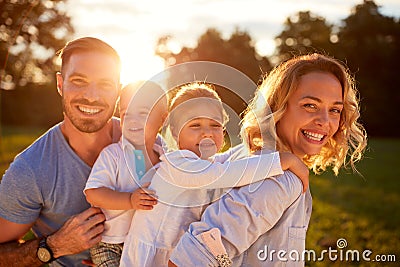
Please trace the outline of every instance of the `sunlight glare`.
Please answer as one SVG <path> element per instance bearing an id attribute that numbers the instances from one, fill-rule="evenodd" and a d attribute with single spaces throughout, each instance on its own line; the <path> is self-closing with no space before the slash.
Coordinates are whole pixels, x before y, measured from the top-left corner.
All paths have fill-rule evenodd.
<path id="1" fill-rule="evenodd" d="M 121 82 L 123 85 L 140 80 L 146 80 L 150 79 L 164 69 L 164 60 L 158 56 L 154 55 L 154 51 L 150 48 L 154 47 L 151 45 L 146 46 L 146 44 L 137 45 L 136 49 L 132 49 L 132 44 L 128 42 L 123 43 L 115 46 L 121 58 Z"/>
<path id="2" fill-rule="evenodd" d="M 255 47 L 258 54 L 262 56 L 270 56 L 274 53 L 275 47 L 275 43 L 273 40 L 267 39 L 262 39 L 264 40 L 257 41 Z"/>

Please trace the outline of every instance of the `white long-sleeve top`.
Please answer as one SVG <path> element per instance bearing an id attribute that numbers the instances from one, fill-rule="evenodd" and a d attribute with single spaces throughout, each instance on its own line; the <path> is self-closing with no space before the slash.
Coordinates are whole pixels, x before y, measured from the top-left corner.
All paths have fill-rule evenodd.
<path id="1" fill-rule="evenodd" d="M 184 232 L 188 229 L 189 223 L 200 220 L 204 208 L 210 203 L 214 190 L 208 189 L 229 188 L 250 184 L 272 176 L 282 174 L 279 156 L 277 152 L 249 157 L 235 161 L 225 161 L 235 149 L 225 154 L 215 156 L 211 161 L 201 159 L 192 151 L 182 150 L 164 154 L 161 158 L 161 162 L 152 180 L 150 188 L 156 191 L 159 202 L 151 211 L 140 210 L 136 212 L 126 239 L 121 259 L 121 266 L 166 266 L 171 252 Z"/>
<path id="2" fill-rule="evenodd" d="M 285 171 L 283 175 L 238 188 L 233 189 L 211 205 L 207 207 L 202 215 L 201 220 L 191 223 L 187 231 L 182 237 L 171 254 L 170 259 L 178 266 L 220 266 L 207 243 L 201 238 L 202 234 L 214 228 L 219 229 L 223 245 L 233 262 L 232 267 L 247 266 L 273 267 L 284 266 L 304 266 L 304 260 L 301 258 L 305 249 L 305 240 L 312 209 L 312 198 L 309 190 L 302 195 L 302 183 L 291 171 Z M 275 252 L 283 252 L 278 256 Z M 233 155 L 240 157 L 244 155 Z"/>

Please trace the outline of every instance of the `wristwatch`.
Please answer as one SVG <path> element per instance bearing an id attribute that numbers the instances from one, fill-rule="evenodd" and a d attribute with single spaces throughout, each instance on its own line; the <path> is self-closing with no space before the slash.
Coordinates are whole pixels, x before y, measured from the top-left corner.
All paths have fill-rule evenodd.
<path id="1" fill-rule="evenodd" d="M 39 244 L 37 252 L 37 256 L 40 261 L 44 263 L 49 263 L 56 259 L 53 257 L 53 253 L 49 246 L 47 244 L 47 237 L 42 239 L 39 242 Z"/>

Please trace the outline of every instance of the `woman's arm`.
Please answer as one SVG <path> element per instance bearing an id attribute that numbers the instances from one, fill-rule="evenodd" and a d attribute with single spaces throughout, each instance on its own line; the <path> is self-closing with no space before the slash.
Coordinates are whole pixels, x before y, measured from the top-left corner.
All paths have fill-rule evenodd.
<path id="1" fill-rule="evenodd" d="M 302 187 L 300 180 L 290 172 L 284 172 L 286 173 L 277 179 L 269 179 L 259 183 L 232 190 L 218 201 L 210 205 L 204 212 L 201 221 L 192 223 L 187 232 L 183 235 L 171 256 L 171 261 L 178 266 L 186 266 L 190 263 L 197 266 L 219 266 L 217 262 L 205 243 L 199 237 L 204 233 L 214 228 L 218 228 L 221 232 L 222 242 L 226 249 L 230 258 L 232 258 L 239 255 L 249 248 L 259 237 L 274 227 L 288 207 L 301 195 Z M 257 186 L 254 190 L 250 187 Z"/>

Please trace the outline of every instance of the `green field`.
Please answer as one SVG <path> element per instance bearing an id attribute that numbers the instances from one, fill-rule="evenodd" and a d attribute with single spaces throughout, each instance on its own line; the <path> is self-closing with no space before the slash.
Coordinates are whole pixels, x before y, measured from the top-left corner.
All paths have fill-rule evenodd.
<path id="1" fill-rule="evenodd" d="M 306 266 L 398 266 L 400 262 L 400 171 L 400 139 L 371 139 L 369 143 L 369 147 L 364 159 L 357 166 L 363 176 L 354 174 L 349 170 L 342 171 L 337 178 L 330 173 L 310 177 L 310 181 L 313 198 L 313 212 L 307 236 L 307 249 L 316 251 L 317 258 L 324 249 L 336 249 L 336 243 L 339 238 L 344 238 L 347 242 L 347 247 L 341 250 L 343 254 L 343 261 L 330 261 L 328 254 L 324 256 L 325 261 L 308 261 Z M 40 129 L 30 130 L 28 134 L 26 129 L 14 128 L 3 129 L 0 147 L 1 151 L 0 158 L 0 171 L 2 175 L 15 155 L 28 145 L 44 131 Z M 360 254 L 360 261 L 345 261 L 345 253 L 349 250 L 358 250 Z M 395 255 L 397 263 L 380 262 L 372 261 L 378 254 L 386 256 Z M 366 250 L 372 251 L 370 263 L 362 260 L 361 253 Z M 339 251 L 335 255 L 340 259 Z"/>
<path id="2" fill-rule="evenodd" d="M 367 249 L 373 251 L 370 256 L 371 262 L 362 261 L 358 262 L 332 262 L 328 260 L 323 263 L 319 262 L 308 262 L 309 266 L 388 266 L 388 262 L 372 262 L 376 254 L 389 255 L 394 254 L 398 263 L 391 266 L 399 266 L 400 260 L 400 169 L 396 168 L 400 166 L 400 139 L 371 139 L 369 143 L 369 148 L 363 160 L 357 166 L 363 177 L 355 174 L 350 171 L 342 171 L 337 178 L 330 173 L 310 178 L 311 189 L 313 197 L 313 212 L 307 236 L 307 249 L 313 249 L 320 252 L 330 246 L 336 250 L 336 241 L 340 238 L 346 239 L 347 247 L 342 251 L 357 250 L 361 252 Z"/>
<path id="3" fill-rule="evenodd" d="M 0 132 L 1 136 L 0 137 L 0 173 L 2 178 L 5 171 L 16 155 L 28 146 L 38 137 L 46 131 L 39 128 L 31 129 L 27 130 L 26 128 L 16 127 L 4 127 L 6 128 L 1 128 L 2 132 Z"/>

